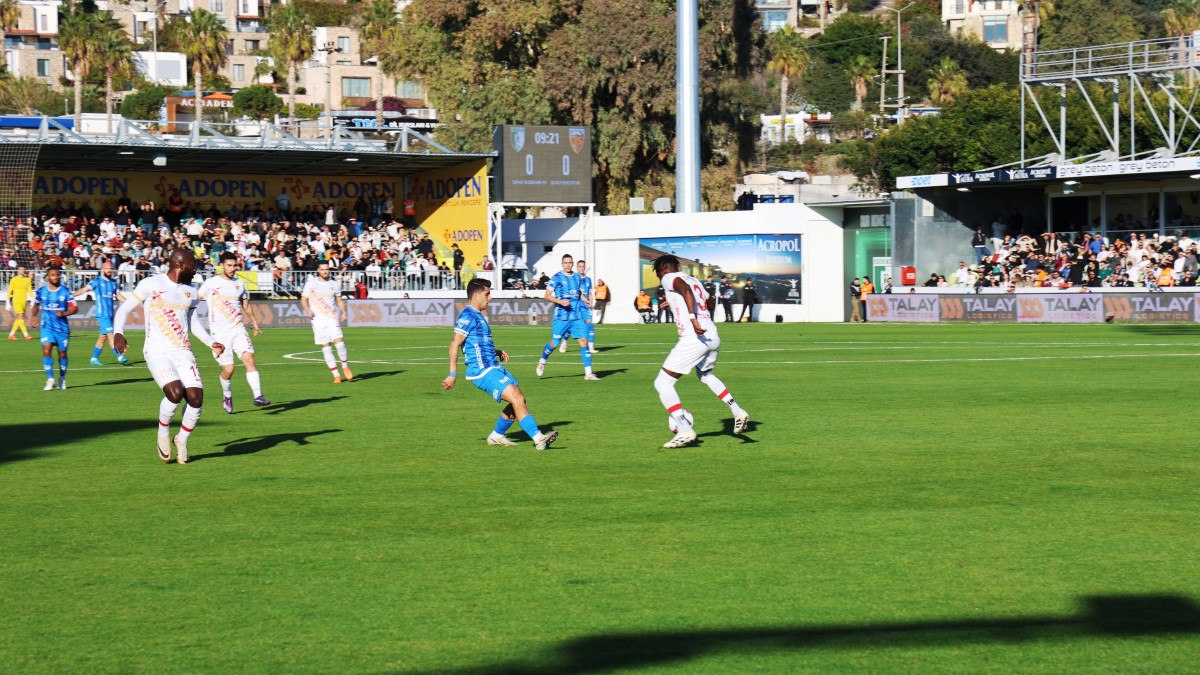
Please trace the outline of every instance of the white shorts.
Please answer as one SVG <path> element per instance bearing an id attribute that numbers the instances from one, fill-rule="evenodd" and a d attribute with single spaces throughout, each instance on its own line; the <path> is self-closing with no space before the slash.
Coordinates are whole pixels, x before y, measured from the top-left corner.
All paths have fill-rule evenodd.
<path id="1" fill-rule="evenodd" d="M 220 366 L 228 366 L 233 365 L 235 356 L 239 358 L 246 353 L 253 354 L 255 350 L 246 329 L 213 334 L 214 341 L 223 345 L 226 349 L 215 359 Z"/>
<path id="2" fill-rule="evenodd" d="M 342 328 L 339 323 L 330 321 L 313 321 L 312 325 L 314 336 L 314 343 L 318 345 L 323 345 L 331 343 L 335 340 L 343 338 Z"/>
<path id="3" fill-rule="evenodd" d="M 169 352 L 144 353 L 144 359 L 156 383 L 160 388 L 171 382 L 180 381 L 185 388 L 203 388 L 201 379 L 194 356 L 190 350 L 177 350 Z"/>
<path id="4" fill-rule="evenodd" d="M 711 341 L 701 341 L 697 339 L 681 339 L 671 351 L 664 362 L 663 369 L 680 374 L 685 374 L 693 369 L 704 371 L 711 370 L 715 367 L 719 351 L 720 343 L 719 339 Z"/>

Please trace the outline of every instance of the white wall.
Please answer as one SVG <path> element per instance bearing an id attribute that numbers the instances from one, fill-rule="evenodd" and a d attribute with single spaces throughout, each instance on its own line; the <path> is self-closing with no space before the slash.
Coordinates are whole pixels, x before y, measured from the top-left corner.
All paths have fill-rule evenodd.
<path id="1" fill-rule="evenodd" d="M 781 314 L 787 322 L 840 322 L 845 320 L 843 277 L 843 237 L 841 208 L 813 209 L 801 204 L 772 205 L 762 204 L 752 211 L 709 212 L 697 214 L 638 214 L 623 216 L 596 216 L 595 221 L 595 252 L 583 252 L 580 240 L 582 228 L 577 219 L 542 219 L 505 221 L 503 229 L 504 247 L 521 244 L 521 253 L 533 269 L 550 275 L 561 269 L 561 255 L 568 254 L 589 260 L 589 275 L 603 280 L 611 287 L 611 299 L 605 323 L 632 323 L 638 319 L 632 301 L 640 285 L 639 242 L 641 238 L 754 234 L 802 234 L 802 303 L 798 305 L 761 305 L 758 320 L 773 321 L 776 314 Z"/>

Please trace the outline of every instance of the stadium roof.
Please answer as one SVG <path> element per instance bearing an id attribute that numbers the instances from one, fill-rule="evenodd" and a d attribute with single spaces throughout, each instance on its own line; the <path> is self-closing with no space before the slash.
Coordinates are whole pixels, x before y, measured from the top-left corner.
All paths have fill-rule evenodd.
<path id="1" fill-rule="evenodd" d="M 407 130 L 393 143 L 369 140 L 355 133 L 337 129 L 332 139 L 300 139 L 273 125 L 267 125 L 261 136 L 249 137 L 228 136 L 214 130 L 174 136 L 151 134 L 126 122 L 113 134 L 79 134 L 48 119 L 37 131 L 0 131 L 0 148 L 10 165 L 15 158 L 36 156 L 36 169 L 40 171 L 97 171 L 232 174 L 374 176 L 403 176 L 494 157 L 490 154 L 455 153 L 419 133 Z M 412 151 L 409 141 L 414 139 L 424 145 L 421 151 Z M 154 158 L 165 158 L 165 165 L 155 165 Z"/>

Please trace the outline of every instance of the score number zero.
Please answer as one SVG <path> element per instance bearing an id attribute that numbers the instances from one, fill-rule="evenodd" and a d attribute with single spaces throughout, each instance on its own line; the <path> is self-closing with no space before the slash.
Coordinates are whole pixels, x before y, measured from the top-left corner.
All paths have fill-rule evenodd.
<path id="1" fill-rule="evenodd" d="M 534 158 L 532 154 L 526 154 L 525 159 L 525 171 L 527 175 L 532 176 L 535 170 L 534 165 Z M 562 156 L 562 166 L 561 168 L 563 176 L 570 176 L 571 164 L 570 157 L 567 153 Z M 546 134 L 549 135 L 557 136 L 557 134 Z"/>

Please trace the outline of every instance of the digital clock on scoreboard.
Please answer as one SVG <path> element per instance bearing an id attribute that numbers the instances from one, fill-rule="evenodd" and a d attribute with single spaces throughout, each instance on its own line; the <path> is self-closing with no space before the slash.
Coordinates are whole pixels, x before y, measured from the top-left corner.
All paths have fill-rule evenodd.
<path id="1" fill-rule="evenodd" d="M 582 127 L 516 125 L 504 125 L 494 127 L 493 146 L 498 155 L 494 168 L 493 201 L 528 204 L 554 204 L 587 203 L 592 202 L 590 129 Z"/>

